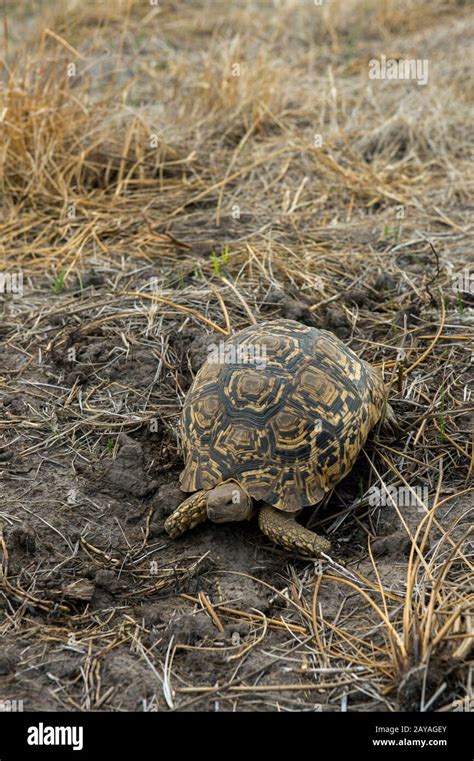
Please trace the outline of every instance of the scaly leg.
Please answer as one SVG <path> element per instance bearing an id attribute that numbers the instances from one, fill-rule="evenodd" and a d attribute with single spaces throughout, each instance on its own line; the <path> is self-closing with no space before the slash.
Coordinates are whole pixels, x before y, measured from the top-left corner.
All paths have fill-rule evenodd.
<path id="1" fill-rule="evenodd" d="M 258 519 L 260 528 L 265 535 L 274 542 L 283 546 L 290 551 L 298 551 L 307 555 L 314 556 L 320 556 L 322 552 L 329 553 L 331 545 L 329 541 L 302 526 L 296 522 L 294 514 L 283 512 L 269 505 L 265 505 L 260 508 Z"/>
<path id="2" fill-rule="evenodd" d="M 195 527 L 207 518 L 206 503 L 206 491 L 200 491 L 193 494 L 181 503 L 171 515 L 165 520 L 164 527 L 170 537 L 174 539 L 179 537 L 188 530 Z"/>

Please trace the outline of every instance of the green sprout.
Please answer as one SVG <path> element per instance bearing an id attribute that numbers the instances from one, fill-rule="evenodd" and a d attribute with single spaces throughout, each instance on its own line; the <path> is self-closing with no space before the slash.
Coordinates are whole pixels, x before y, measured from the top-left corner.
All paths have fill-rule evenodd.
<path id="1" fill-rule="evenodd" d="M 227 242 L 226 243 L 225 248 L 222 250 L 221 255 L 221 260 L 224 265 L 227 265 L 229 258 L 229 246 Z"/>
<path id="2" fill-rule="evenodd" d="M 55 276 L 51 285 L 51 289 L 53 293 L 57 294 L 61 293 L 64 289 L 65 285 L 65 273 L 61 272 Z"/>
<path id="3" fill-rule="evenodd" d="M 391 226 L 387 223 L 384 224 L 383 234 L 384 240 L 392 236 L 394 237 L 396 242 L 398 242 L 400 238 L 400 224 L 396 223 L 395 225 Z"/>
<path id="4" fill-rule="evenodd" d="M 220 273 L 220 263 L 218 258 L 214 250 L 211 252 L 212 264 L 213 262 L 213 267 L 215 274 L 219 275 Z"/>
<path id="5" fill-rule="evenodd" d="M 221 251 L 218 256 L 214 250 L 212 250 L 211 255 L 212 262 L 214 271 L 216 275 L 220 275 L 221 271 L 221 266 L 226 266 L 228 262 L 229 258 L 229 247 L 227 242 L 225 246 Z"/>

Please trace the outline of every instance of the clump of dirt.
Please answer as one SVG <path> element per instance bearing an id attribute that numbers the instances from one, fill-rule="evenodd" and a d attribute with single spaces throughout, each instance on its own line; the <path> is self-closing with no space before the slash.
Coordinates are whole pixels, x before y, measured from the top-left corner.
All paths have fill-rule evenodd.
<path id="1" fill-rule="evenodd" d="M 95 476 L 94 487 L 100 490 L 112 491 L 120 490 L 135 497 L 144 497 L 155 491 L 158 485 L 158 481 L 150 478 L 145 469 L 145 461 L 143 449 L 140 443 L 134 440 L 126 434 L 122 433 L 117 438 L 117 454 L 115 458 L 106 457 L 102 462 L 101 473 Z"/>
<path id="2" fill-rule="evenodd" d="M 315 319 L 311 311 L 307 302 L 300 298 L 295 294 L 291 295 L 288 293 L 279 289 L 273 289 L 267 298 L 267 303 L 270 302 L 272 307 L 276 310 L 273 314 L 274 318 L 277 316 L 286 319 L 295 320 L 310 326 L 315 326 Z"/>

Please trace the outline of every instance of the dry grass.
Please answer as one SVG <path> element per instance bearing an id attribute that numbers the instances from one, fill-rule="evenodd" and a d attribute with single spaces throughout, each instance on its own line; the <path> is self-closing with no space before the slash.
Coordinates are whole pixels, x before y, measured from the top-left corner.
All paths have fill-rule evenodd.
<path id="1" fill-rule="evenodd" d="M 403 432 L 396 443 L 377 432 L 377 447 L 367 452 L 358 499 L 340 490 L 319 517 L 340 551 L 317 567 L 289 559 L 260 574 L 233 570 L 265 589 L 275 604 L 268 613 L 216 598 L 209 580 L 226 574 L 208 563 L 208 554 L 183 550 L 149 534 L 155 503 L 146 503 L 139 536 L 120 526 L 124 546 L 108 542 L 89 525 L 72 538 L 55 524 L 47 525 L 62 543 L 48 564 L 29 560 L 22 569 L 10 564 L 7 534 L 25 519 L 24 511 L 45 522 L 17 486 L 25 486 L 21 475 L 5 482 L 8 499 L 2 512 L 3 636 L 21 644 L 20 675 L 34 674 L 45 658 L 70 647 L 81 657 L 81 671 L 70 680 L 53 674 L 50 694 L 57 708 L 119 710 L 130 705 L 102 673 L 112 652 L 132 652 L 150 686 L 143 698 L 144 709 L 239 708 L 254 710 L 368 710 L 451 710 L 464 704 L 471 688 L 470 653 L 473 639 L 471 522 L 473 451 L 471 436 L 473 408 L 469 387 L 473 319 L 469 293 L 455 292 L 451 279 L 469 263 L 473 187 L 469 7 L 464 2 L 399 0 L 331 2 L 319 8 L 308 2 L 160 2 L 158 8 L 137 0 L 99 4 L 87 1 L 45 4 L 41 19 L 27 2 L 5 5 L 0 124 L 1 260 L 5 273 L 23 272 L 24 297 L 4 295 L 2 334 L 6 364 L 0 378 L 3 393 L 22 404 L 10 405 L 0 423 L 3 456 L 15 443 L 21 463 L 57 460 L 95 467 L 107 451 L 118 453 L 118 433 L 140 434 L 158 420 L 161 431 L 146 473 L 172 471 L 180 457 L 178 416 L 190 379 L 190 343 L 200 335 L 221 336 L 258 319 L 284 315 L 333 330 L 366 358 L 382 367 Z M 135 610 L 136 601 L 165 601 L 174 595 L 172 603 L 195 616 L 204 611 L 220 636 L 245 623 L 249 632 L 230 641 L 208 637 L 194 646 L 164 626 L 148 626 Z M 372 550 L 384 522 L 383 510 L 369 506 L 370 486 L 411 488 L 416 500 L 408 517 L 390 496 L 386 508 L 395 530 L 410 543 L 407 557 L 386 562 Z M 380 56 L 429 58 L 430 84 L 368 80 L 368 60 Z M 98 609 L 88 607 L 94 588 L 83 571 L 86 565 L 121 579 L 119 603 Z M 216 685 L 196 678 L 186 659 L 191 655 L 216 658 L 223 674 Z M 149 376 L 143 384 L 122 363 L 149 359 Z M 158 574 L 148 565 L 167 546 Z M 426 502 L 416 497 L 419 485 L 428 490 Z M 67 351 L 78 352 L 72 372 Z"/>

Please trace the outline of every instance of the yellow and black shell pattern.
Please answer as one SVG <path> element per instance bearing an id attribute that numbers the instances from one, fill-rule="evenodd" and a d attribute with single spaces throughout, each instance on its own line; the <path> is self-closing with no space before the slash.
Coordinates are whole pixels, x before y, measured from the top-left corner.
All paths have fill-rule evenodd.
<path id="1" fill-rule="evenodd" d="M 250 326 L 228 337 L 214 354 L 209 356 L 197 374 L 185 400 L 182 419 L 185 466 L 180 477 L 181 489 L 187 492 L 210 489 L 229 479 L 235 480 L 256 500 L 262 500 L 284 511 L 295 512 L 305 506 L 317 504 L 327 492 L 349 472 L 371 429 L 381 417 L 385 401 L 384 385 L 380 373 L 359 357 L 332 333 L 304 325 L 292 320 L 278 319 Z"/>

